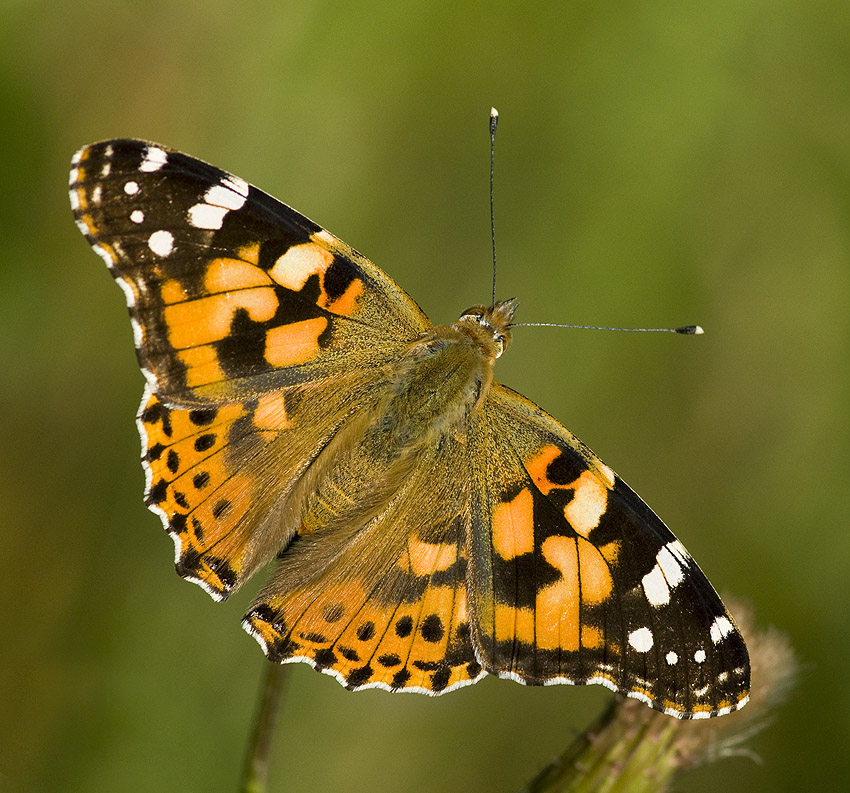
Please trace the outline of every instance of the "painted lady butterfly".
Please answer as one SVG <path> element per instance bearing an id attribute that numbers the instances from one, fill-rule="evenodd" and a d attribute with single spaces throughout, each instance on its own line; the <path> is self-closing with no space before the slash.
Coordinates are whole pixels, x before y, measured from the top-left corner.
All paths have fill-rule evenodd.
<path id="1" fill-rule="evenodd" d="M 579 440 L 533 403 L 491 379 L 493 363 L 509 345 L 515 300 L 470 308 L 451 326 L 434 326 L 409 296 L 371 262 L 313 222 L 235 176 L 166 147 L 134 140 L 112 140 L 85 147 L 74 156 L 69 190 L 76 223 L 125 291 L 146 390 L 138 416 L 147 481 L 146 500 L 175 542 L 177 572 L 221 601 L 274 556 L 277 570 L 242 622 L 274 662 L 304 661 L 353 689 L 370 687 L 438 694 L 475 682 L 488 672 L 527 684 L 598 683 L 679 718 L 701 718 L 733 712 L 748 700 L 749 659 L 742 637 L 710 584 L 686 550 L 648 506 Z"/>

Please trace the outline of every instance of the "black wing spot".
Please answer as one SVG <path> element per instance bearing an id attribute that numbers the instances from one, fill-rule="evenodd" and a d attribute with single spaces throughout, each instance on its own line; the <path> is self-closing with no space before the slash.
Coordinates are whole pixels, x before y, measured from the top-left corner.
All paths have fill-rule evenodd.
<path id="1" fill-rule="evenodd" d="M 149 498 L 150 503 L 157 504 L 161 503 L 166 500 L 168 483 L 163 479 L 159 479 L 150 487 Z"/>
<path id="2" fill-rule="evenodd" d="M 431 679 L 432 690 L 436 692 L 440 692 L 444 690 L 448 684 L 450 677 L 451 671 L 448 666 L 442 666 L 433 673 Z"/>
<path id="3" fill-rule="evenodd" d="M 426 642 L 433 643 L 437 643 L 443 638 L 445 631 L 442 621 L 439 616 L 435 614 L 431 614 L 425 618 L 420 628 L 421 633 Z"/>
<path id="4" fill-rule="evenodd" d="M 215 504 L 212 509 L 212 514 L 217 520 L 227 515 L 231 507 L 231 502 L 226 499 L 222 499 Z"/>
<path id="5" fill-rule="evenodd" d="M 323 669 L 335 665 L 338 659 L 335 653 L 329 649 L 319 649 L 314 656 L 314 661 L 317 669 Z"/>
<path id="6" fill-rule="evenodd" d="M 168 469 L 171 473 L 176 473 L 179 469 L 180 462 L 179 460 L 179 456 L 174 449 L 168 451 L 166 464 Z"/>
<path id="7" fill-rule="evenodd" d="M 575 481 L 587 468 L 586 464 L 576 456 L 568 455 L 562 452 L 548 464 L 546 471 L 546 477 L 552 484 L 559 485 L 565 485 Z"/>
<path id="8" fill-rule="evenodd" d="M 328 643 L 327 637 L 322 634 L 314 632 L 300 632 L 299 635 L 302 640 L 309 642 L 319 644 L 324 644 Z"/>
<path id="9" fill-rule="evenodd" d="M 332 302 L 344 294 L 349 285 L 355 280 L 356 276 L 350 263 L 338 256 L 334 256 L 333 262 L 327 269 L 324 275 L 323 283 L 329 302 Z"/>
<path id="10" fill-rule="evenodd" d="M 411 673 L 406 669 L 402 669 L 395 673 L 392 682 L 392 688 L 403 688 L 411 677 Z"/>
<path id="11" fill-rule="evenodd" d="M 216 435 L 213 433 L 207 433 L 200 436 L 195 440 L 194 447 L 196 451 L 203 452 L 208 450 L 213 447 L 216 441 Z"/>
<path id="12" fill-rule="evenodd" d="M 176 513 L 171 516 L 169 523 L 168 531 L 174 533 L 181 534 L 187 531 L 188 526 L 187 523 L 187 515 L 182 513 Z"/>
<path id="13" fill-rule="evenodd" d="M 354 662 L 359 662 L 360 658 L 357 652 L 351 648 L 345 647 L 347 646 L 338 645 L 338 650 L 341 655 L 347 660 Z"/>
<path id="14" fill-rule="evenodd" d="M 405 638 L 411 634 L 413 627 L 413 619 L 409 616 L 403 616 L 395 623 L 395 632 L 398 637 Z"/>
<path id="15" fill-rule="evenodd" d="M 368 682 L 373 677 L 373 670 L 368 664 L 362 667 L 358 668 L 351 671 L 346 678 L 346 681 L 349 687 L 354 688 L 361 686 Z"/>
<path id="16" fill-rule="evenodd" d="M 199 543 L 203 543 L 204 532 L 203 527 L 201 523 L 196 517 L 192 517 L 192 525 L 194 533 L 196 538 Z"/>
<path id="17" fill-rule="evenodd" d="M 218 410 L 211 408 L 205 409 L 194 409 L 189 411 L 189 418 L 191 422 L 197 426 L 203 426 L 211 423 L 215 420 Z"/>
<path id="18" fill-rule="evenodd" d="M 374 636 L 375 630 L 375 624 L 371 621 L 367 621 L 359 626 L 356 633 L 357 637 L 360 641 L 369 641 Z"/>

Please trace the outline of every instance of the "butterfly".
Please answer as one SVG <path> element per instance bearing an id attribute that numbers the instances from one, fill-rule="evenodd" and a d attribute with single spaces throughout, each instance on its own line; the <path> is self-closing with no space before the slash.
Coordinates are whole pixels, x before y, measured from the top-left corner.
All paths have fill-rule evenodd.
<path id="1" fill-rule="evenodd" d="M 534 403 L 493 380 L 493 363 L 509 346 L 516 300 L 471 307 L 452 325 L 436 326 L 387 274 L 320 226 L 236 176 L 158 144 L 122 138 L 86 146 L 73 157 L 69 194 L 76 223 L 124 291 L 146 388 L 137 418 L 146 477 L 145 501 L 174 541 L 176 572 L 221 601 L 274 558 L 276 568 L 242 622 L 273 662 L 304 661 L 353 690 L 372 687 L 437 695 L 475 682 L 488 673 L 528 684 L 601 684 L 678 718 L 704 718 L 733 712 L 748 701 L 750 666 L 744 641 L 718 595 L 684 547 L 641 499 L 576 437 Z"/>

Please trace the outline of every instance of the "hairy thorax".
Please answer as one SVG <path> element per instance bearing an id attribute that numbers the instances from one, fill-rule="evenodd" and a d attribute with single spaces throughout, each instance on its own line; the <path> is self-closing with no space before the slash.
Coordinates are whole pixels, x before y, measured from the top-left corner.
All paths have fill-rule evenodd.
<path id="1" fill-rule="evenodd" d="M 514 307 L 512 300 L 490 309 L 471 308 L 452 326 L 435 326 L 410 343 L 406 352 L 388 373 L 386 384 L 370 409 L 362 411 L 356 419 L 348 422 L 317 457 L 292 495 L 301 506 L 294 511 L 301 516 L 296 530 L 303 534 L 338 526 L 352 532 L 376 516 L 402 486 L 421 453 L 433 453 L 446 437 L 463 442 L 469 417 L 485 400 L 492 380 L 493 364 L 509 342 L 508 326 Z"/>

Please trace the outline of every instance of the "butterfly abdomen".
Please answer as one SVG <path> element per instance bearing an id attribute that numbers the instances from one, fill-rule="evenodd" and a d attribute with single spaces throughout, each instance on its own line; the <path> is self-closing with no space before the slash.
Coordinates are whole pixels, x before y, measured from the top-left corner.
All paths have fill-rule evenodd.
<path id="1" fill-rule="evenodd" d="M 339 528 L 350 534 L 362 527 L 382 510 L 403 486 L 412 468 L 424 453 L 433 453 L 447 435 L 455 436 L 464 432 L 464 421 L 486 395 L 492 378 L 492 366 L 468 335 L 451 326 L 437 326 L 425 332 L 392 367 L 382 393 L 372 404 L 362 405 L 357 416 L 347 421 L 306 472 L 293 493 L 293 498 L 302 505 L 293 511 L 301 516 L 297 530 L 302 535 Z"/>

